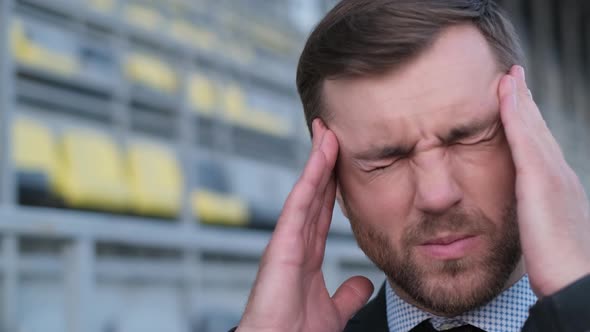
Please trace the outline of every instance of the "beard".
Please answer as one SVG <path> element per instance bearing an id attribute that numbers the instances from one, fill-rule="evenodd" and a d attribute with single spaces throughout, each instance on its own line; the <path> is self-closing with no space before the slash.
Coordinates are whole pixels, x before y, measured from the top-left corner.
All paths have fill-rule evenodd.
<path id="1" fill-rule="evenodd" d="M 466 210 L 458 207 L 442 216 L 423 215 L 418 222 L 411 223 L 402 236 L 399 251 L 395 250 L 388 235 L 378 231 L 354 217 L 348 211 L 353 232 L 359 246 L 365 253 L 386 275 L 393 288 L 402 291 L 419 306 L 439 315 L 451 317 L 478 307 L 487 303 L 501 293 L 520 259 L 522 253 L 520 243 L 516 211 L 516 201 L 514 198 L 504 210 L 501 223 L 494 223 L 479 210 Z M 450 232 L 458 234 L 474 234 L 482 237 L 487 247 L 478 254 L 474 253 L 458 259 L 448 260 L 438 260 L 421 256 L 414 250 L 419 244 L 443 232 Z"/>

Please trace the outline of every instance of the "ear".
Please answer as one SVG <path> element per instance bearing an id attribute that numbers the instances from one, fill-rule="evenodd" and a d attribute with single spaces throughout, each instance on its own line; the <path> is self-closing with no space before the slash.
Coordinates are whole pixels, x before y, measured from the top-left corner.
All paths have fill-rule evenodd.
<path id="1" fill-rule="evenodd" d="M 336 199 L 343 215 L 348 219 L 349 219 L 349 215 L 341 193 L 341 188 L 338 182 L 337 181 L 336 198 Z"/>

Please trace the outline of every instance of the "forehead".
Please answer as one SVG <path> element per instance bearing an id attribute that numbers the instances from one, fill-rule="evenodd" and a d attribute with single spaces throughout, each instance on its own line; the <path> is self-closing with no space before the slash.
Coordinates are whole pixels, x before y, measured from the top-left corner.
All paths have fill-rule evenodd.
<path id="1" fill-rule="evenodd" d="M 341 148 L 354 150 L 381 143 L 391 143 L 391 140 L 416 140 L 442 134 L 440 132 L 470 120 L 476 120 L 489 116 L 489 112 L 498 111 L 497 88 L 502 75 L 487 41 L 475 27 L 468 25 L 447 28 L 437 39 L 433 46 L 412 62 L 397 71 L 376 76 L 347 79 L 329 80 L 324 83 L 323 96 L 325 105 L 331 115 L 328 124 L 340 141 Z"/>

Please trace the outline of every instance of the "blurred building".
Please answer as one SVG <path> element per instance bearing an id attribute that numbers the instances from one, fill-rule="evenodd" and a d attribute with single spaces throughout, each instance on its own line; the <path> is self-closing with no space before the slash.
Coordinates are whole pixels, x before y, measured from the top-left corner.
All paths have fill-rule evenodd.
<path id="1" fill-rule="evenodd" d="M 256 272 L 258 259 L 265 246 L 282 205 L 307 156 L 309 141 L 294 83 L 296 61 L 308 31 L 333 2 L 317 0 L 243 1 L 215 0 L 0 0 L 1 39 L 3 50 L 0 65 L 1 134 L 0 163 L 0 331 L 45 332 L 222 331 L 237 323 Z M 527 49 L 533 92 L 570 161 L 586 184 L 590 186 L 589 143 L 588 81 L 590 77 L 590 6 L 585 1 L 504 1 L 520 31 Z M 378 283 L 384 279 L 358 250 L 343 216 L 337 210 L 324 266 L 330 290 L 352 274 L 365 274 Z"/>

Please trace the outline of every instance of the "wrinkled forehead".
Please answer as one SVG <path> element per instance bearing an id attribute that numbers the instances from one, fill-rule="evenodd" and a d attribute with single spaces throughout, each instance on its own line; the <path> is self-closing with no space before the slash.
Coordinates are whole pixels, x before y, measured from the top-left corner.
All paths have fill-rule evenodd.
<path id="1" fill-rule="evenodd" d="M 459 26 L 448 29 L 440 36 L 432 47 L 406 66 L 393 72 L 380 75 L 324 81 L 323 92 L 324 106 L 331 115 L 328 120 L 328 125 L 336 134 L 342 147 L 364 145 L 370 144 L 377 140 L 403 139 L 403 137 L 435 134 L 462 122 L 488 117 L 490 112 L 498 112 L 498 84 L 503 74 L 486 40 L 477 29 L 469 26 Z"/>

